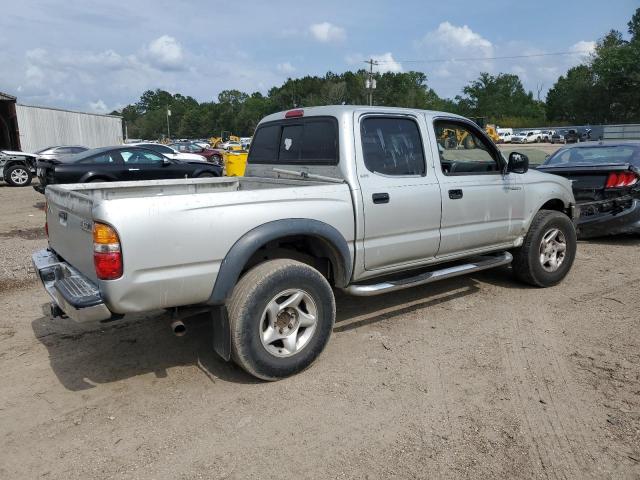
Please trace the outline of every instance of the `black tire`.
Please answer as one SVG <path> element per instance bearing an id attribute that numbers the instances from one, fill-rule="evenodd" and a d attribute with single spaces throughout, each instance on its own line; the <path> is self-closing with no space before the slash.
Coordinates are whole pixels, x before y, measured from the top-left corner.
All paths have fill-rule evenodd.
<path id="1" fill-rule="evenodd" d="M 199 178 L 212 178 L 217 176 L 211 172 L 202 172 L 196 177 Z"/>
<path id="2" fill-rule="evenodd" d="M 272 381 L 295 374 L 307 368 L 321 353 L 329 340 L 335 321 L 335 301 L 331 287 L 325 278 L 315 269 L 306 264 L 288 259 L 277 259 L 264 262 L 254 267 L 239 280 L 227 304 L 231 334 L 231 352 L 233 360 L 250 374 L 261 379 Z M 281 357 L 268 351 L 261 338 L 261 332 L 263 328 L 263 315 L 267 307 L 280 293 L 289 290 L 300 290 L 309 295 L 315 304 L 317 322 L 314 330 L 307 342 L 301 349 L 289 356 Z"/>
<path id="3" fill-rule="evenodd" d="M 109 180 L 101 178 L 92 178 L 85 182 L 86 183 L 101 183 L 108 182 Z"/>
<path id="4" fill-rule="evenodd" d="M 568 273 L 574 261 L 577 247 L 576 232 L 574 225 L 567 215 L 557 211 L 545 210 L 540 210 L 534 218 L 521 247 L 513 251 L 513 257 L 512 267 L 514 275 L 520 280 L 531 285 L 539 287 L 549 287 L 560 283 Z M 562 233 L 566 246 L 564 259 L 557 269 L 552 272 L 545 270 L 540 259 L 541 244 L 546 233 L 553 229 L 558 229 Z"/>
<path id="5" fill-rule="evenodd" d="M 32 180 L 32 174 L 28 167 L 23 165 L 12 165 L 5 171 L 4 176 L 5 181 L 10 185 L 16 187 L 22 187 L 30 185 Z"/>

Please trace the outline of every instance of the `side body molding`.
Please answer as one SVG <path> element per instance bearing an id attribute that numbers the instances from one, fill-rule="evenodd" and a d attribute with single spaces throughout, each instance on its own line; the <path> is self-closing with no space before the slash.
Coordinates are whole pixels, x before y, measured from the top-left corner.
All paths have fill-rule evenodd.
<path id="1" fill-rule="evenodd" d="M 312 219 L 293 218 L 273 221 L 261 225 L 244 234 L 232 247 L 227 254 L 220 267 L 212 293 L 207 303 L 209 305 L 223 305 L 231 293 L 245 265 L 257 250 L 269 242 L 288 236 L 302 235 L 315 238 L 320 241 L 324 252 L 330 261 L 334 276 L 335 287 L 345 287 L 350 283 L 353 267 L 353 263 L 347 242 L 340 232 L 331 225 Z"/>

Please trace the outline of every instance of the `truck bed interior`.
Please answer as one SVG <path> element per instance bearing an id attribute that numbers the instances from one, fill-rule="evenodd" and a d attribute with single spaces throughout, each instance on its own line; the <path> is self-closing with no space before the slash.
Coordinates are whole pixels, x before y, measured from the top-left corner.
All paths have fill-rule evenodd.
<path id="1" fill-rule="evenodd" d="M 307 180 L 243 177 L 223 177 L 222 178 L 188 179 L 156 180 L 141 182 L 137 181 L 55 185 L 56 188 L 73 192 L 88 196 L 93 200 L 109 200 L 125 198 L 140 198 L 153 196 L 203 194 L 221 192 L 243 191 L 323 185 L 323 182 Z"/>

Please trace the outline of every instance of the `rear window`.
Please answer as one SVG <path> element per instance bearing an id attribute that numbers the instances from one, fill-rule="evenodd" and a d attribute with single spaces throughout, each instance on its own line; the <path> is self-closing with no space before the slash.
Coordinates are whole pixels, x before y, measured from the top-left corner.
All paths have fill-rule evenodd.
<path id="1" fill-rule="evenodd" d="M 338 144 L 337 121 L 331 117 L 310 117 L 291 120 L 285 120 L 267 123 L 258 128 L 253 138 L 249 155 L 249 163 L 319 165 L 336 165 L 338 161 Z"/>

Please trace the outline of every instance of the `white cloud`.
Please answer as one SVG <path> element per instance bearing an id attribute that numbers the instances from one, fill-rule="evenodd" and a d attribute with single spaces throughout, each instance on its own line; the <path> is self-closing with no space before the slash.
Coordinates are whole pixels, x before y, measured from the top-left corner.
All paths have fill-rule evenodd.
<path id="1" fill-rule="evenodd" d="M 403 71 L 402 65 L 394 59 L 391 53 L 387 52 L 379 55 L 372 55 L 369 57 L 378 63 L 377 70 L 381 73 L 390 72 L 397 73 Z"/>
<path id="2" fill-rule="evenodd" d="M 588 58 L 588 57 L 595 52 L 596 45 L 596 41 L 585 41 L 583 40 L 576 43 L 569 48 L 569 51 L 574 52 L 579 58 L 584 59 Z"/>
<path id="3" fill-rule="evenodd" d="M 149 43 L 147 50 L 147 55 L 151 62 L 161 68 L 174 68 L 179 67 L 184 57 L 182 46 L 178 42 L 175 38 L 168 35 L 163 35 Z"/>
<path id="4" fill-rule="evenodd" d="M 317 41 L 325 43 L 336 42 L 340 42 L 346 40 L 346 33 L 344 29 L 328 22 L 324 22 L 316 24 L 312 24 L 309 28 L 310 33 Z"/>
<path id="5" fill-rule="evenodd" d="M 277 64 L 276 68 L 280 73 L 289 74 L 290 74 L 296 71 L 296 68 L 289 62 L 285 62 Z"/>
<path id="6" fill-rule="evenodd" d="M 493 54 L 493 44 L 479 34 L 473 31 L 466 25 L 459 27 L 446 21 L 439 24 L 437 29 L 426 34 L 420 43 L 425 47 L 434 47 L 457 54 L 463 53 L 466 57 L 477 55 L 488 57 Z"/>
<path id="7" fill-rule="evenodd" d="M 95 102 L 90 102 L 88 103 L 89 109 L 91 112 L 98 113 L 107 113 L 108 109 L 104 101 L 100 99 L 99 99 Z"/>

